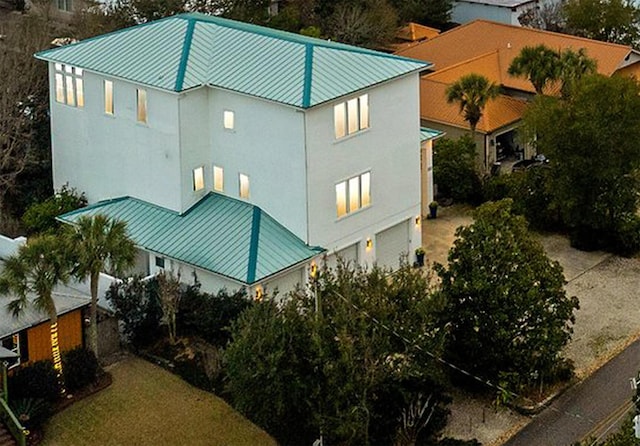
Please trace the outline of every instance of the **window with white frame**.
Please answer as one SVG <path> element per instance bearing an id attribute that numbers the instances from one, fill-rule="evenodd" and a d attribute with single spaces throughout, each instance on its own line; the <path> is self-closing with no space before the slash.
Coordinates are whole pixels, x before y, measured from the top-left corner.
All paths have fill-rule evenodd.
<path id="1" fill-rule="evenodd" d="M 339 183 L 335 185 L 336 193 L 336 202 L 337 216 L 341 217 L 362 208 L 368 207 L 371 203 L 371 172 L 367 172 Z"/>
<path id="2" fill-rule="evenodd" d="M 105 113 L 109 115 L 113 115 L 114 113 L 113 86 L 113 82 L 109 80 L 104 80 L 104 109 Z"/>
<path id="3" fill-rule="evenodd" d="M 8 368 L 13 368 L 20 364 L 20 337 L 17 333 L 1 340 L 0 345 L 10 351 L 18 355 L 16 358 L 7 359 L 8 364 Z"/>
<path id="4" fill-rule="evenodd" d="M 57 9 L 63 11 L 68 12 L 72 12 L 73 8 L 73 0 L 55 0 L 56 5 Z"/>
<path id="5" fill-rule="evenodd" d="M 334 106 L 334 126 L 336 139 L 338 139 L 365 129 L 369 128 L 369 111 L 368 94 L 365 94 Z"/>
<path id="6" fill-rule="evenodd" d="M 222 192 L 224 191 L 224 172 L 223 168 L 215 165 L 213 167 L 213 171 L 214 189 L 215 191 Z"/>
<path id="7" fill-rule="evenodd" d="M 84 104 L 83 73 L 83 69 L 57 63 L 54 66 L 54 70 L 56 97 L 56 101 L 67 105 L 82 108 Z"/>
<path id="8" fill-rule="evenodd" d="M 204 168 L 205 167 L 201 166 L 196 168 L 193 171 L 193 191 L 199 191 L 203 189 L 204 189 L 205 185 L 204 180 Z"/>
<path id="9" fill-rule="evenodd" d="M 137 121 L 143 123 L 147 123 L 147 94 L 146 90 L 142 89 L 137 89 Z"/>
<path id="10" fill-rule="evenodd" d="M 234 112 L 229 110 L 225 110 L 223 113 L 223 123 L 224 129 L 231 130 L 233 130 L 235 126 L 235 114 Z"/>
<path id="11" fill-rule="evenodd" d="M 247 175 L 243 174 L 239 174 L 239 192 L 240 198 L 247 199 L 248 199 L 250 195 L 250 191 L 249 178 Z"/>

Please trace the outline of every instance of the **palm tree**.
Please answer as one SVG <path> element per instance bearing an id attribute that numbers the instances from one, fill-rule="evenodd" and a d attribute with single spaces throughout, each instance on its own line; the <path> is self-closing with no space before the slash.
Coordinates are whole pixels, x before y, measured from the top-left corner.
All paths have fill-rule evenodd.
<path id="1" fill-rule="evenodd" d="M 560 58 L 561 66 L 559 79 L 562 81 L 561 92 L 562 96 L 566 98 L 570 93 L 570 91 L 574 84 L 585 75 L 596 73 L 597 67 L 597 62 L 593 59 L 588 57 L 584 48 L 580 48 L 576 53 L 572 49 L 568 49 L 562 52 Z"/>
<path id="2" fill-rule="evenodd" d="M 519 55 L 513 59 L 508 69 L 508 73 L 513 76 L 528 78 L 532 84 L 537 94 L 542 94 L 545 86 L 549 81 L 553 81 L 559 78 L 561 71 L 561 65 L 559 53 L 543 45 L 538 45 L 534 47 L 527 46 L 523 47 Z"/>
<path id="3" fill-rule="evenodd" d="M 0 294 L 9 295 L 13 298 L 7 306 L 15 318 L 22 314 L 27 305 L 34 305 L 35 308 L 48 314 L 50 321 L 52 359 L 59 378 L 62 378 L 62 366 L 58 338 L 58 316 L 53 296 L 53 290 L 58 283 L 66 283 L 69 277 L 70 265 L 62 243 L 60 239 L 51 235 L 43 235 L 30 239 L 26 245 L 21 246 L 16 254 L 6 259 L 3 270 L 0 274 Z"/>
<path id="4" fill-rule="evenodd" d="M 457 81 L 449 86 L 446 91 L 447 101 L 449 103 L 457 102 L 460 106 L 460 111 L 463 115 L 465 120 L 469 123 L 472 135 L 474 135 L 477 124 L 482 116 L 484 108 L 489 100 L 494 99 L 498 96 L 500 89 L 495 83 L 491 82 L 484 76 L 474 73 L 463 76 Z"/>
<path id="5" fill-rule="evenodd" d="M 74 257 L 75 266 L 72 274 L 81 280 L 89 278 L 91 296 L 90 319 L 88 342 L 89 349 L 98 357 L 97 312 L 98 288 L 100 273 L 107 270 L 112 274 L 117 276 L 122 274 L 133 265 L 135 258 L 135 245 L 126 232 L 126 222 L 111 219 L 103 215 L 97 215 L 90 217 L 84 216 L 80 217 L 74 226 L 68 230 L 67 239 Z"/>

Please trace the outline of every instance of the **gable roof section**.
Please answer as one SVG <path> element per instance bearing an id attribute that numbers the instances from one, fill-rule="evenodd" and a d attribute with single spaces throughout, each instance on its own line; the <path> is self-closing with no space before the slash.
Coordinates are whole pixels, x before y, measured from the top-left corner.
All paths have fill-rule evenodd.
<path id="1" fill-rule="evenodd" d="M 127 197 L 105 201 L 59 216 L 62 222 L 73 223 L 83 216 L 102 214 L 112 218 L 126 221 L 128 234 L 139 247 L 247 284 L 258 282 L 274 274 L 313 257 L 325 250 L 317 247 L 310 247 L 258 207 L 242 201 L 211 192 L 185 213 L 181 215 L 175 212 L 135 198 Z"/>
<path id="2" fill-rule="evenodd" d="M 446 99 L 446 89 L 449 84 L 432 79 L 430 75 L 420 80 L 420 100 L 421 120 L 439 123 L 461 128 L 468 129 L 470 125 L 464 119 L 457 104 L 449 104 Z M 526 101 L 503 95 L 499 95 L 496 99 L 489 101 L 486 106 L 476 128 L 478 132 L 489 134 L 497 130 L 520 120 L 527 106 Z"/>
<path id="3" fill-rule="evenodd" d="M 431 61 L 437 71 L 461 64 L 460 69 L 467 69 L 466 73 L 473 71 L 470 67 L 477 66 L 482 60 L 485 64 L 489 63 L 488 54 L 497 52 L 497 60 L 491 60 L 499 74 L 500 83 L 505 87 L 534 92 L 533 86 L 525 79 L 510 76 L 507 71 L 511 62 L 520 52 L 523 47 L 543 44 L 555 50 L 572 49 L 576 51 L 584 47 L 588 56 L 596 60 L 598 72 L 609 77 L 625 64 L 632 51 L 631 47 L 562 34 L 482 20 L 476 20 L 395 53 L 402 56 Z M 461 65 L 466 62 L 470 63 L 467 68 Z"/>
<path id="4" fill-rule="evenodd" d="M 66 64 L 165 90 L 178 92 L 205 85 L 226 89 L 302 108 L 308 108 L 406 74 L 427 69 L 430 64 L 424 62 L 258 26 L 197 13 L 189 13 L 170 17 L 84 40 L 77 43 L 36 53 L 36 57 L 48 61 Z"/>
<path id="5" fill-rule="evenodd" d="M 425 127 L 421 127 L 420 130 L 420 134 L 421 142 L 425 142 L 425 141 L 437 139 L 445 134 L 443 131 L 433 129 Z"/>
<path id="6" fill-rule="evenodd" d="M 37 310 L 32 304 L 27 305 L 21 315 L 17 317 L 13 316 L 5 304 L 0 307 L 0 339 L 37 325 L 49 320 L 48 313 Z M 54 290 L 52 297 L 55 303 L 58 316 L 60 316 L 90 304 L 91 300 L 90 296 L 70 286 L 58 285 Z M 34 299 L 30 296 L 29 301 Z"/>

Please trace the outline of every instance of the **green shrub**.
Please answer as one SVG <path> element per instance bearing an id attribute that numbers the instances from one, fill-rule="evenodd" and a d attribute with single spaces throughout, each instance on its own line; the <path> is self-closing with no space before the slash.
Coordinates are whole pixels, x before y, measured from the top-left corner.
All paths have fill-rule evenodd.
<path id="1" fill-rule="evenodd" d="M 468 134 L 456 140 L 444 138 L 435 143 L 433 151 L 433 166 L 434 181 L 437 185 L 439 196 L 450 198 L 458 202 L 474 202 L 478 201 L 481 183 L 476 168 L 476 144 Z"/>
<path id="2" fill-rule="evenodd" d="M 620 223 L 612 237 L 613 251 L 624 256 L 630 256 L 640 251 L 640 217 L 636 215 L 627 218 Z"/>
<path id="3" fill-rule="evenodd" d="M 42 360 L 16 370 L 14 374 L 9 377 L 8 382 L 8 389 L 11 399 L 33 398 L 42 399 L 48 402 L 54 402 L 59 399 L 61 390 L 57 375 L 52 362 L 49 360 Z"/>
<path id="4" fill-rule="evenodd" d="M 15 399 L 11 398 L 9 404 L 13 412 L 23 426 L 29 430 L 39 429 L 49 417 L 51 414 L 51 407 L 49 403 L 43 399 L 39 398 L 25 398 Z"/>
<path id="5" fill-rule="evenodd" d="M 181 298 L 179 310 L 177 315 L 179 332 L 183 334 L 189 334 L 201 337 L 208 342 L 217 346 L 225 346 L 230 339 L 230 327 L 243 311 L 253 304 L 253 300 L 247 298 L 246 293 L 241 290 L 231 294 L 224 288 L 215 295 L 200 292 L 198 284 L 187 288 Z"/>
<path id="6" fill-rule="evenodd" d="M 63 364 L 65 387 L 70 391 L 75 391 L 95 382 L 100 371 L 100 367 L 94 353 L 82 347 L 78 347 L 63 354 L 62 360 Z"/>
<path id="7" fill-rule="evenodd" d="M 78 193 L 74 188 L 70 188 L 66 185 L 52 196 L 42 202 L 36 203 L 29 206 L 22 217 L 22 221 L 26 230 L 28 235 L 54 231 L 59 227 L 60 223 L 56 221 L 56 217 L 63 214 L 87 206 L 87 200 L 84 193 Z"/>

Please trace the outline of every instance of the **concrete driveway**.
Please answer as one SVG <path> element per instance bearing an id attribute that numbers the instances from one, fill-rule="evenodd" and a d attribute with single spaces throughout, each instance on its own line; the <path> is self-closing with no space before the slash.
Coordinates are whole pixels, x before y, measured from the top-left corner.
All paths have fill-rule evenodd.
<path id="1" fill-rule="evenodd" d="M 567 282 L 566 289 L 568 294 L 577 296 L 580 301 L 580 308 L 576 313 L 573 338 L 565 350 L 566 356 L 574 361 L 577 377 L 583 378 L 591 374 L 628 345 L 640 336 L 640 310 L 638 304 L 638 291 L 640 287 L 640 258 L 628 259 L 601 252 L 584 252 L 571 248 L 566 236 L 542 234 L 538 236 L 550 258 L 559 262 L 563 268 Z M 529 419 L 505 409 L 496 412 L 489 401 L 480 401 L 463 394 L 455 394 L 452 408 L 452 416 L 445 434 L 462 439 L 476 438 L 486 445 L 499 445 Z M 438 219 L 423 222 L 423 241 L 428 261 L 446 264 L 447 253 L 454 240 L 455 228 L 472 222 L 470 207 L 456 206 L 439 209 Z"/>

